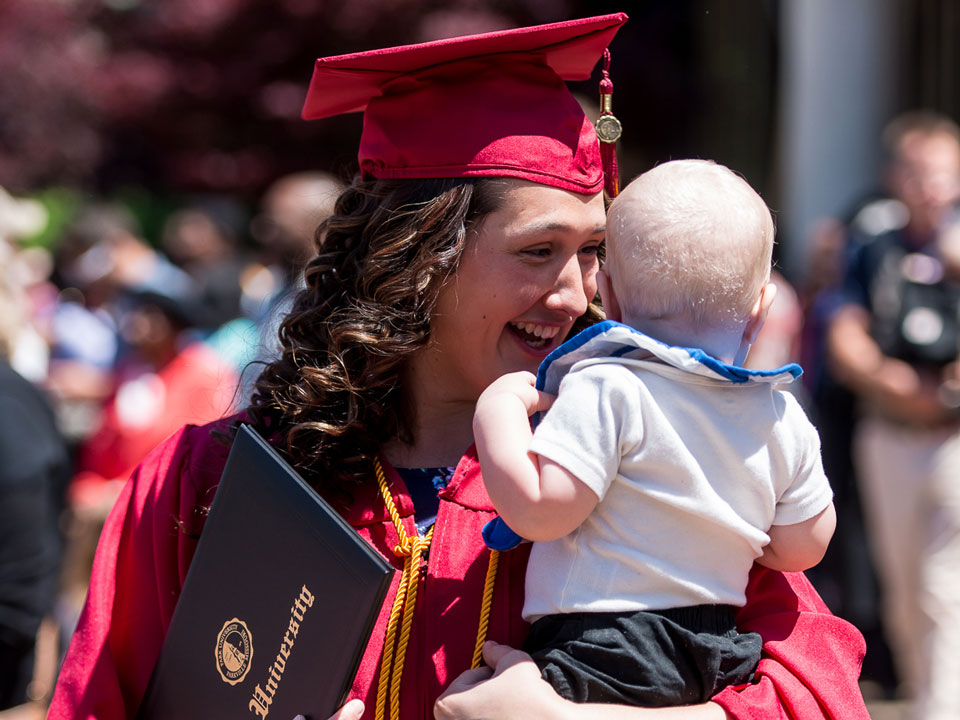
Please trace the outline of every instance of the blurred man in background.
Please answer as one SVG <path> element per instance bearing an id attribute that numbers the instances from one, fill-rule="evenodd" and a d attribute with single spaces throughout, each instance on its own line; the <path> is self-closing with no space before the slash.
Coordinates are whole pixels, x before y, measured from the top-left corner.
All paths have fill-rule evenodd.
<path id="1" fill-rule="evenodd" d="M 56 659 L 56 647 L 47 647 L 45 669 L 48 674 L 48 687 L 41 687 L 36 681 L 37 636 L 43 619 L 52 613 L 60 566 L 61 546 L 58 519 L 69 474 L 68 450 L 55 425 L 54 416 L 41 392 L 11 367 L 11 359 L 21 345 L 29 314 L 12 243 L 17 236 L 30 234 L 40 229 L 30 218 L 33 207 L 8 196 L 0 189 L 0 332 L 0 710 L 43 699 L 42 695 L 52 689 L 52 676 Z"/>
<path id="2" fill-rule="evenodd" d="M 306 262 L 317 252 L 316 233 L 318 226 L 332 214 L 335 202 L 344 186 L 330 174 L 319 172 L 301 172 L 281 177 L 268 187 L 261 200 L 259 213 L 251 222 L 251 233 L 260 248 L 262 264 L 250 268 L 243 278 L 243 302 L 246 313 L 259 328 L 259 346 L 255 356 L 255 363 L 243 375 L 246 397 L 259 372 L 260 363 L 271 360 L 278 354 L 280 346 L 277 334 L 282 321 L 292 307 L 295 294 L 303 285 L 303 272 Z"/>
<path id="3" fill-rule="evenodd" d="M 240 277 L 248 262 L 239 244 L 248 219 L 241 205 L 226 195 L 197 198 L 169 215 L 163 225 L 161 247 L 167 258 L 191 276 L 203 307 L 205 327 L 213 330 L 241 316 L 241 294 Z"/>
<path id="4" fill-rule="evenodd" d="M 854 454 L 868 527 L 884 595 L 884 617 L 905 689 L 916 698 L 915 717 L 927 720 L 956 717 L 960 694 L 956 680 L 960 675 L 960 422 L 954 394 L 958 353 L 960 290 L 940 248 L 960 193 L 960 130 L 950 119 L 923 111 L 900 116 L 887 129 L 883 138 L 889 155 L 887 185 L 902 207 L 901 222 L 886 223 L 875 230 L 855 229 L 850 239 L 852 251 L 845 278 L 843 300 L 827 329 L 827 354 L 836 378 L 858 396 L 861 416 L 855 432 Z"/>

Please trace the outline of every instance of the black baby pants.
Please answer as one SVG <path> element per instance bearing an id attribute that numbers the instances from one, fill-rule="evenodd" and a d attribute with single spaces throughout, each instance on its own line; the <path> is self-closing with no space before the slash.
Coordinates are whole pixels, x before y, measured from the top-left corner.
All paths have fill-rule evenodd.
<path id="1" fill-rule="evenodd" d="M 543 676 L 562 697 L 578 702 L 617 703 L 648 707 L 683 705 L 705 702 L 726 686 L 750 682 L 760 658 L 761 638 L 757 633 L 740 634 L 735 628 L 735 607 L 723 605 L 701 605 L 667 610 L 617 613 L 575 613 L 542 617 L 534 623 L 524 648 L 534 658 Z"/>

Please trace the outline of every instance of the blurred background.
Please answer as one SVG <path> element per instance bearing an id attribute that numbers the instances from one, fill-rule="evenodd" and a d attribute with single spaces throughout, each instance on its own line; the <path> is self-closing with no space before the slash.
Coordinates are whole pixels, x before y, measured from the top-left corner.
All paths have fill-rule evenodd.
<path id="1" fill-rule="evenodd" d="M 960 8 L 954 0 L 621 0 L 97 0 L 1 0 L 0 7 L 0 312 L 1 357 L 32 389 L 16 390 L 15 418 L 33 417 L 0 440 L 0 467 L 25 451 L 16 434 L 30 428 L 24 471 L 1 480 L 0 523 L 0 639 L 4 639 L 0 676 L 0 710 L 11 705 L 43 706 L 80 604 L 99 526 L 125 476 L 148 449 L 184 422 L 202 422 L 241 406 L 257 368 L 248 363 L 269 357 L 278 320 L 310 245 L 313 229 L 355 170 L 361 115 L 304 123 L 298 115 L 316 57 L 618 11 L 631 15 L 611 46 L 614 110 L 625 128 L 619 151 L 623 182 L 664 160 L 690 157 L 711 158 L 742 173 L 772 207 L 778 227 L 777 268 L 782 298 L 753 361 L 764 364 L 803 359 L 808 383 L 797 389 L 825 437 L 824 450 L 842 522 L 828 559 L 810 574 L 832 610 L 855 622 L 869 639 L 863 686 L 872 699 L 895 699 L 902 694 L 878 609 L 883 589 L 877 583 L 862 522 L 848 436 L 856 408 L 851 396 L 824 395 L 823 327 L 830 319 L 816 311 L 818 297 L 840 283 L 848 229 L 864 206 L 887 193 L 881 131 L 897 113 L 922 107 L 956 119 L 960 113 Z M 573 87 L 588 109 L 596 104 L 598 75 Z M 34 478 L 30 495 L 23 492 L 24 477 Z"/>

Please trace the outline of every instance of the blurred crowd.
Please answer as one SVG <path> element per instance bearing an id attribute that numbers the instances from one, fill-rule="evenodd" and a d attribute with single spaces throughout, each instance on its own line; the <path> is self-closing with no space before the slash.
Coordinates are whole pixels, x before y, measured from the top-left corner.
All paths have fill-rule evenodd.
<path id="1" fill-rule="evenodd" d="M 302 280 L 302 266 L 313 251 L 315 228 L 331 212 L 341 186 L 331 177 L 317 172 L 284 176 L 269 187 L 255 208 L 248 209 L 230 197 L 196 197 L 180 203 L 165 217 L 159 237 L 149 243 L 135 214 L 122 204 L 92 197 L 75 211 L 48 247 L 29 241 L 44 231 L 49 214 L 39 201 L 13 197 L 0 188 L 0 690 L 0 711 L 32 700 L 42 702 L 52 688 L 59 653 L 79 614 L 99 531 L 126 478 L 146 453 L 185 423 L 205 423 L 244 407 L 260 364 L 279 350 L 278 329 Z"/>
<path id="2" fill-rule="evenodd" d="M 92 197 L 75 211 L 48 247 L 30 242 L 48 221 L 42 204 L 0 192 L 0 407 L 0 514 L 0 709 L 45 698 L 51 689 L 59 652 L 78 614 L 99 529 L 128 473 L 152 447 L 185 423 L 202 423 L 244 407 L 260 364 L 277 351 L 279 326 L 302 279 L 303 263 L 315 249 L 315 227 L 330 213 L 341 186 L 328 175 L 306 173 L 282 177 L 250 208 L 226 196 L 190 198 L 166 215 L 160 235 L 148 242 L 135 214 L 123 205 Z M 826 218 L 810 231 L 807 268 L 788 277 L 776 271 L 777 300 L 747 364 L 764 369 L 799 360 L 806 373 L 794 387 L 821 433 L 825 466 L 834 488 L 840 524 L 827 558 L 810 575 L 832 609 L 856 624 L 869 640 L 864 676 L 878 694 L 915 696 L 933 712 L 960 669 L 960 404 L 960 220 L 960 130 L 946 117 L 920 111 L 897 118 L 884 136 L 887 172 L 845 217 Z"/>

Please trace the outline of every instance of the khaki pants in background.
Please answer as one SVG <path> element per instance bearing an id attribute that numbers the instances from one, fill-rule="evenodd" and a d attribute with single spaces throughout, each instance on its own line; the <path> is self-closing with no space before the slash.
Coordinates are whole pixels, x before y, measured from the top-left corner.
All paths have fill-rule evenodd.
<path id="1" fill-rule="evenodd" d="M 864 418 L 858 426 L 853 444 L 867 528 L 884 596 L 884 621 L 891 647 L 907 691 L 914 699 L 912 716 L 920 720 L 943 720 L 960 718 L 960 427 L 918 429 L 876 418 Z"/>

